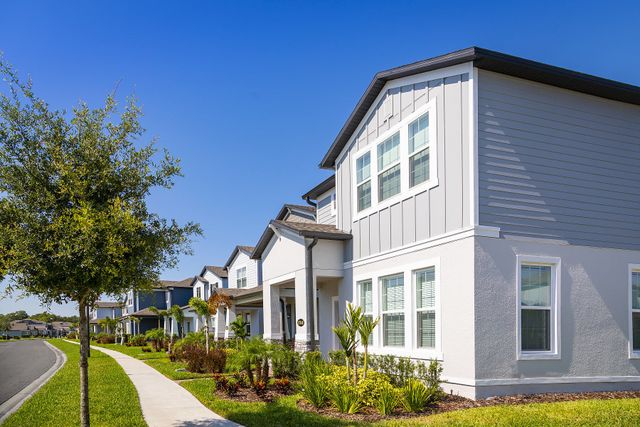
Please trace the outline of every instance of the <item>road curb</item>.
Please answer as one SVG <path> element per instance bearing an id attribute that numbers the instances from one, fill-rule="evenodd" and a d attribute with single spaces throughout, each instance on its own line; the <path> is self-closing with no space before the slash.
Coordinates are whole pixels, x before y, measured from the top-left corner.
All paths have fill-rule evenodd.
<path id="1" fill-rule="evenodd" d="M 20 408 L 24 402 L 30 398 L 34 394 L 66 363 L 67 359 L 66 354 L 46 341 L 43 342 L 48 348 L 54 352 L 56 359 L 53 366 L 31 383 L 1 405 L 0 406 L 0 424 L 2 424 L 9 416 Z"/>

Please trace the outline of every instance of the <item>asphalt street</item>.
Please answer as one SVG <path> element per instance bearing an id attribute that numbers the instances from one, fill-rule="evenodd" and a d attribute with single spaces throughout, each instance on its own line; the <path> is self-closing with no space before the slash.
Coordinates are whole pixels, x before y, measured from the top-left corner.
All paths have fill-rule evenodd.
<path id="1" fill-rule="evenodd" d="M 27 386 L 53 366 L 56 360 L 54 352 L 45 345 L 43 340 L 36 339 L 34 340 L 16 340 L 0 342 L 0 405 Z"/>

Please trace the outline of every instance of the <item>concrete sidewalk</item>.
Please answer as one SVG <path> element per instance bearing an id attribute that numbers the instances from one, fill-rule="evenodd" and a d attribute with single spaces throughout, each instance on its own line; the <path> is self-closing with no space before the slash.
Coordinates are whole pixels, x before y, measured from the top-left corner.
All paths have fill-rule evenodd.
<path id="1" fill-rule="evenodd" d="M 242 427 L 238 424 L 225 419 L 208 409 L 188 391 L 153 368 L 139 360 L 119 352 L 99 347 L 91 346 L 92 350 L 100 351 L 114 358 L 123 368 L 137 389 L 144 418 L 150 427 L 188 426 L 199 427 Z"/>

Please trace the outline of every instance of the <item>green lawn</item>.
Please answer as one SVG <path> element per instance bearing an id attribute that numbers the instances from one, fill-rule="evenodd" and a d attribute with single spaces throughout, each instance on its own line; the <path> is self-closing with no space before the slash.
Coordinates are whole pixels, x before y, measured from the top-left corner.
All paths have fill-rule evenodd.
<path id="1" fill-rule="evenodd" d="M 389 427 L 435 425 L 474 426 L 592 426 L 600 425 L 617 426 L 638 426 L 640 418 L 640 399 L 613 399 L 611 400 L 586 400 L 570 402 L 484 407 L 463 410 L 429 416 L 379 422 L 374 425 Z M 306 412 L 297 408 L 296 402 L 299 396 L 290 396 L 279 400 L 271 404 L 261 403 L 243 403 L 214 397 L 212 380 L 201 379 L 181 383 L 181 385 L 193 394 L 204 404 L 218 414 L 249 427 L 266 425 L 281 426 L 363 426 L 368 424 L 340 420 Z"/>
<path id="2" fill-rule="evenodd" d="M 144 362 L 157 370 L 164 375 L 173 380 L 181 380 L 188 379 L 212 377 L 212 374 L 204 373 L 194 373 L 186 371 L 177 371 L 177 369 L 184 369 L 187 364 L 180 362 L 171 362 L 167 357 L 162 359 L 149 359 Z"/>
<path id="3" fill-rule="evenodd" d="M 118 351 L 141 360 L 152 359 L 160 359 L 167 358 L 168 360 L 168 355 L 164 351 L 156 352 L 155 351 L 149 352 L 143 352 L 141 347 L 129 346 L 117 344 L 97 344 L 92 341 L 91 345 L 99 347 L 103 347 L 112 350 Z"/>
<path id="4" fill-rule="evenodd" d="M 47 426 L 79 426 L 79 349 L 77 345 L 55 339 L 48 341 L 65 352 L 68 359 L 66 363 L 49 381 L 14 414 L 6 420 L 2 427 Z M 95 426 L 146 426 L 141 410 L 137 393 L 133 385 L 121 367 L 111 357 L 97 351 L 93 351 L 89 360 L 89 385 L 91 424 Z"/>

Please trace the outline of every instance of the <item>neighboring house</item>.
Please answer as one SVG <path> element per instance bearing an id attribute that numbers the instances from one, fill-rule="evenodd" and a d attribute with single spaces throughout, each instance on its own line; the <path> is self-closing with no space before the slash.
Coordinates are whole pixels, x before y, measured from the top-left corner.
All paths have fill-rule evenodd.
<path id="1" fill-rule="evenodd" d="M 370 348 L 371 353 L 442 360 L 445 390 L 476 398 L 503 394 L 559 391 L 640 389 L 640 174 L 635 169 L 640 156 L 640 88 L 478 48 L 471 48 L 377 73 L 319 165 L 335 174 L 303 197 L 318 204 L 317 224 L 272 220 L 251 256 L 262 261 L 265 339 L 293 338 L 298 349 L 313 347 L 315 338 L 323 352 L 338 346 L 330 328 L 343 317 L 347 301 L 359 304 L 367 316 L 381 318 Z"/>
<path id="2" fill-rule="evenodd" d="M 161 280 L 151 291 L 139 291 L 131 290 L 125 295 L 122 318 L 122 322 L 124 325 L 124 333 L 129 334 L 144 334 L 148 329 L 158 328 L 158 316 L 148 307 L 155 307 L 159 310 L 165 310 L 175 304 L 182 306 L 186 305 L 192 294 L 191 284 L 194 278 L 190 277 L 179 281 Z M 166 330 L 165 323 L 166 319 L 160 318 L 160 327 Z"/>
<path id="3" fill-rule="evenodd" d="M 228 287 L 228 274 L 224 267 L 214 266 L 205 266 L 198 276 L 194 277 L 192 281 L 192 296 L 207 301 L 214 292 L 219 289 L 224 289 Z M 190 306 L 185 305 L 181 307 L 186 318 L 182 327 L 184 333 L 201 330 L 204 326 L 204 319 L 200 319 L 199 317 Z M 224 320 L 224 312 L 218 317 L 217 315 L 212 317 L 209 327 L 209 333 L 214 336 L 224 338 L 225 325 Z M 177 324 L 174 319 L 168 333 L 178 334 Z"/>
<path id="4" fill-rule="evenodd" d="M 227 338 L 234 336 L 228 325 L 238 317 L 242 317 L 248 324 L 247 329 L 251 337 L 263 334 L 263 317 L 262 266 L 260 260 L 250 258 L 255 247 L 247 246 L 236 246 L 224 266 L 228 276 L 228 288 L 220 289 L 216 291 L 232 297 L 233 304 L 229 307 L 225 307 L 221 316 L 217 316 L 215 324 L 216 336 Z"/>
<path id="5" fill-rule="evenodd" d="M 105 331 L 99 321 L 106 318 L 115 319 L 119 319 L 122 315 L 123 302 L 97 301 L 90 310 L 89 317 L 90 331 L 93 333 L 107 332 L 108 333 L 115 333 L 115 330 Z"/>
<path id="6" fill-rule="evenodd" d="M 51 336 L 51 330 L 50 325 L 45 322 L 36 320 L 28 319 L 19 320 L 11 321 L 8 331 L 8 336 Z"/>
<path id="7" fill-rule="evenodd" d="M 71 322 L 61 321 L 52 321 L 51 324 L 52 336 L 57 337 L 61 337 L 65 336 L 75 329 Z"/>

